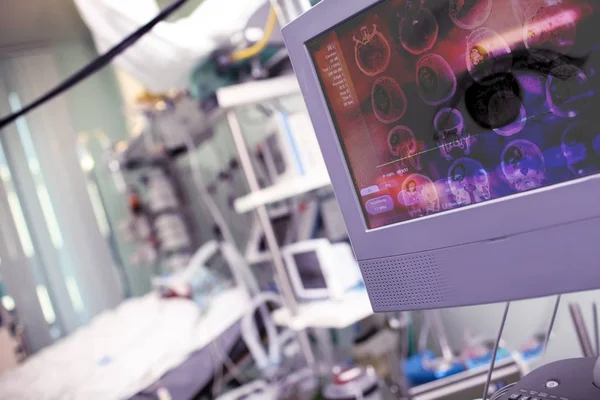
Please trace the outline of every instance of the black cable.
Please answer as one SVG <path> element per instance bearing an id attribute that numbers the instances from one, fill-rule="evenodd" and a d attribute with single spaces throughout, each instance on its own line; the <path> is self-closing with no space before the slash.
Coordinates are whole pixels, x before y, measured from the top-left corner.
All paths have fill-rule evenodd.
<path id="1" fill-rule="evenodd" d="M 175 0 L 161 11 L 157 16 L 128 36 L 108 51 L 91 62 L 72 75 L 64 81 L 28 105 L 13 113 L 0 119 L 0 130 L 24 115 L 79 83 L 91 75 L 97 72 L 109 64 L 116 57 L 138 41 L 142 37 L 154 28 L 157 24 L 165 19 L 187 2 L 189 0 Z"/>

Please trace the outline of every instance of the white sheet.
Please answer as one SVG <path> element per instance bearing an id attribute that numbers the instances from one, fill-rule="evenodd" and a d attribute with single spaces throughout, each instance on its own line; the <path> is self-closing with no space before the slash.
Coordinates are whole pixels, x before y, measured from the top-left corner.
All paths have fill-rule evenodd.
<path id="1" fill-rule="evenodd" d="M 115 63 L 141 82 L 150 92 L 161 93 L 173 88 L 180 89 L 187 87 L 190 74 L 195 67 L 212 53 L 223 40 L 242 30 L 253 13 L 263 4 L 265 0 L 205 0 L 189 16 L 173 22 L 161 22 L 134 45 L 116 59 Z M 74 0 L 81 16 L 90 30 L 100 53 L 105 52 L 158 14 L 159 10 L 156 0 L 138 0 L 134 1 L 112 0 Z"/>
<path id="2" fill-rule="evenodd" d="M 141 298 L 129 300 L 113 311 L 103 313 L 90 324 L 33 357 L 20 367 L 0 376 L 0 400 L 33 400 L 78 399 L 95 400 L 127 399 L 148 387 L 168 371 L 181 363 L 193 352 L 204 347 L 240 319 L 245 312 L 249 303 L 248 295 L 241 289 L 233 289 L 223 293 L 213 300 L 209 309 L 202 316 L 192 302 L 181 300 L 163 300 L 152 294 Z M 211 360 L 207 360 L 207 368 L 212 368 Z"/>

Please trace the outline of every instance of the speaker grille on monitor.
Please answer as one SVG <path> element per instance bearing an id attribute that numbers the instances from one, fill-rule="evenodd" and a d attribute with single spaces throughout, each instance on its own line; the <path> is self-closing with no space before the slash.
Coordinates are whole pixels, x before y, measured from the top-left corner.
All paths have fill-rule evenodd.
<path id="1" fill-rule="evenodd" d="M 401 256 L 359 262 L 361 267 L 365 281 L 371 295 L 372 305 L 375 311 L 383 311 L 422 308 L 433 308 L 437 305 L 442 306 L 448 295 L 446 283 L 434 255 L 429 254 L 425 255 Z"/>

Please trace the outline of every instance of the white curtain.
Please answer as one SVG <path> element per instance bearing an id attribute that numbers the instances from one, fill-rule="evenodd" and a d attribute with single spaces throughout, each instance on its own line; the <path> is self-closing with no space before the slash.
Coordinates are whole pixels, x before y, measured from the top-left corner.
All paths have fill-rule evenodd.
<path id="1" fill-rule="evenodd" d="M 250 17 L 266 0 L 206 0 L 190 15 L 175 22 L 161 22 L 149 33 L 116 59 L 116 64 L 144 84 L 148 90 L 158 93 L 175 88 L 186 88 L 191 71 L 215 49 L 222 40 L 229 37 L 243 29 Z M 80 13 L 92 34 L 99 52 L 103 53 L 158 14 L 159 8 L 155 0 L 74 0 Z"/>

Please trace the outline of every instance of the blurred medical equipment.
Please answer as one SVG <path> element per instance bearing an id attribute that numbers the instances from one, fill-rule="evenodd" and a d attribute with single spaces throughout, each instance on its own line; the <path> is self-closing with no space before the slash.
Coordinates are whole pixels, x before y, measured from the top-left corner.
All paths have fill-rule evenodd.
<path id="1" fill-rule="evenodd" d="M 209 306 L 212 299 L 221 292 L 233 286 L 248 288 L 251 294 L 258 293 L 258 285 L 243 258 L 239 256 L 235 247 L 226 242 L 210 241 L 196 251 L 186 268 L 160 277 L 152 278 L 152 286 L 165 297 L 182 297 L 192 299 L 203 309 Z"/>
<path id="2" fill-rule="evenodd" d="M 242 336 L 259 371 L 262 378 L 221 396 L 218 400 L 257 399 L 275 399 L 288 398 L 301 399 L 314 391 L 317 385 L 317 381 L 313 370 L 306 367 L 304 363 L 298 361 L 297 352 L 298 346 L 293 344 L 296 339 L 296 334 L 290 330 L 278 331 L 265 307 L 268 302 L 281 307 L 281 298 L 273 293 L 261 293 L 252 300 L 248 313 L 241 321 Z M 262 322 L 265 326 L 267 345 L 267 351 L 263 346 L 257 325 L 257 321 L 254 316 L 255 311 L 259 312 Z"/>
<path id="3" fill-rule="evenodd" d="M 28 359 L 23 365 L 0 376 L 0 399 L 28 398 L 44 400 L 69 396 L 73 398 L 114 400 L 133 397 L 152 386 L 169 372 L 179 378 L 180 385 L 185 382 L 185 398 L 194 396 L 198 390 L 210 382 L 215 372 L 222 367 L 223 361 L 209 356 L 214 341 L 218 341 L 221 348 L 228 352 L 239 339 L 239 321 L 245 315 L 250 299 L 245 288 L 231 288 L 217 295 L 204 312 L 192 301 L 180 299 L 163 299 L 155 293 L 125 301 L 114 310 L 104 312 L 92 320 L 90 324 Z M 188 382 L 185 377 L 191 374 L 193 378 Z M 198 361 L 204 367 L 198 369 Z"/>
<path id="4" fill-rule="evenodd" d="M 206 58 L 219 47 L 220 42 L 241 30 L 245 25 L 247 20 L 263 1 L 255 0 L 233 7 L 228 3 L 216 1 L 206 1 L 188 17 L 175 22 L 161 22 L 152 33 L 148 34 L 117 61 L 116 63 L 154 92 L 164 92 L 173 88 L 184 88 L 187 84 L 187 79 L 192 69 L 202 60 Z M 92 32 L 99 52 L 104 52 L 128 34 L 159 12 L 158 4 L 153 0 L 138 2 L 135 7 L 116 1 L 109 0 L 96 2 L 76 1 L 80 14 Z M 221 19 L 215 17 L 223 13 L 227 14 L 232 23 L 224 24 L 220 23 Z"/>
<path id="5" fill-rule="evenodd" d="M 175 271 L 182 269 L 189 263 L 193 250 L 199 243 L 194 227 L 189 220 L 190 209 L 185 206 L 188 201 L 181 190 L 176 189 L 178 184 L 166 157 L 162 161 L 147 167 L 144 171 L 137 186 L 130 184 L 128 194 L 131 217 L 126 226 L 127 231 L 140 245 L 134 259 L 139 264 L 152 264 L 158 259 L 163 261 L 168 270 Z"/>
<path id="6" fill-rule="evenodd" d="M 295 202 L 289 205 L 281 204 L 277 204 L 269 208 L 269 212 L 274 229 L 280 246 L 285 246 L 292 243 L 311 239 L 315 236 L 319 215 L 319 209 L 318 202 L 313 200 L 306 200 L 308 201 Z M 267 249 L 266 241 L 264 233 L 259 223 L 255 219 L 250 233 L 245 255 L 248 262 L 254 264 L 269 261 L 271 256 Z"/>
<path id="7" fill-rule="evenodd" d="M 417 59 L 413 81 L 420 90 L 409 96 L 394 84 L 374 81 L 392 62 L 412 62 L 407 53 L 392 54 L 386 32 L 363 21 L 394 12 L 394 1 L 354 1 L 350 3 L 331 0 L 320 3 L 282 29 L 319 140 L 356 254 L 363 271 L 374 309 L 379 312 L 398 309 L 437 308 L 536 297 L 563 292 L 593 289 L 598 286 L 589 274 L 596 269 L 599 209 L 590 201 L 598 190 L 598 167 L 583 180 L 564 165 L 561 173 L 551 171 L 540 157 L 541 151 L 532 141 L 551 148 L 570 124 L 563 118 L 553 137 L 554 142 L 540 141 L 535 129 L 521 132 L 518 140 L 497 146 L 499 133 L 474 123 L 469 128 L 477 134 L 479 150 L 475 163 L 463 158 L 452 169 L 445 159 L 429 149 L 438 149 L 440 144 L 413 132 L 430 131 L 429 125 L 441 111 L 435 108 L 456 93 L 456 75 L 464 72 L 477 77 L 478 70 L 472 65 L 454 70 L 440 55 Z M 556 5 L 548 11 L 548 18 L 560 18 L 565 8 L 574 12 L 573 24 L 585 29 L 595 23 L 600 11 L 585 2 L 574 1 L 572 5 Z M 388 143 L 378 141 L 369 134 L 378 118 L 385 121 L 402 119 L 402 124 L 388 132 Z M 489 16 L 507 31 L 523 28 L 515 19 L 508 1 L 502 11 Z M 575 103 L 557 107 L 567 109 L 580 107 L 570 115 L 583 119 L 595 119 L 582 97 Z M 457 120 L 457 126 L 448 128 L 443 134 L 457 136 L 465 149 L 462 123 Z M 478 194 L 466 201 L 452 200 L 448 193 L 460 198 L 467 189 Z M 583 54 L 596 52 L 593 42 L 580 42 Z M 505 189 L 489 187 L 490 178 L 506 181 Z M 590 80 L 585 93 L 593 99 L 597 89 Z M 489 282 L 505 287 L 502 291 L 484 290 Z M 448 38 L 440 33 L 437 46 L 450 46 Z M 513 220 L 515 209 L 533 218 Z M 514 275 L 526 279 L 529 284 L 513 285 Z M 539 276 L 553 276 L 548 285 L 539 285 Z M 430 88 L 430 73 L 438 77 L 432 79 L 444 87 Z M 452 57 L 464 56 L 466 49 L 454 48 Z M 597 151 L 587 152 L 591 164 L 598 159 Z M 524 261 L 533 274 L 521 275 Z M 467 180 L 476 173 L 480 179 L 468 186 Z M 436 177 L 450 177 L 436 182 L 429 177 L 434 172 Z M 522 41 L 521 35 L 512 35 L 511 41 Z M 565 208 L 563 198 L 569 197 L 571 206 Z M 551 120 L 543 120 L 538 126 L 552 125 Z M 485 33 L 472 39 L 485 42 Z M 443 13 L 437 18 L 445 18 L 452 25 L 449 16 Z M 550 24 L 543 29 L 559 29 Z M 478 207 L 462 207 L 477 202 Z M 472 112 L 460 107 L 459 113 Z M 575 237 L 582 237 L 583 241 L 573 242 Z M 441 7 L 444 1 L 431 2 Z M 403 279 L 406 273 L 414 279 Z M 368 103 L 374 107 L 359 107 Z M 511 127 L 512 121 L 502 121 Z M 486 268 L 480 267 L 485 258 Z"/>
<path id="8" fill-rule="evenodd" d="M 267 114 L 276 121 L 275 132 L 267 137 L 260 149 L 260 155 L 269 179 L 272 184 L 284 181 L 294 177 L 307 174 L 314 170 L 320 171 L 324 170 L 324 163 L 318 143 L 308 115 L 304 112 L 289 113 L 283 110 L 275 109 Z"/>
<path id="9" fill-rule="evenodd" d="M 200 63 L 214 60 L 217 67 L 222 68 L 234 64 L 260 59 L 263 52 L 273 46 L 279 51 L 283 48 L 279 27 L 293 19 L 312 6 L 307 0 L 284 0 L 281 4 L 260 0 L 246 1 L 242 4 L 237 2 L 214 0 L 206 0 L 187 16 L 175 21 L 161 22 L 137 44 L 116 60 L 116 64 L 145 85 L 151 92 L 160 93 L 174 88 L 179 89 L 187 87 L 189 76 Z M 98 50 L 102 53 L 159 12 L 156 0 L 145 0 L 137 3 L 135 7 L 112 0 L 89 2 L 77 0 L 76 4 L 82 17 L 91 31 Z M 255 68 L 268 69 L 282 57 L 276 52 Z M 227 23 L 223 23 L 223 16 L 227 17 Z M 227 62 L 220 61 L 222 56 Z M 261 74 L 253 73 L 258 78 Z"/>
<path id="10" fill-rule="evenodd" d="M 448 343 L 439 312 L 440 311 L 424 311 L 424 319 L 418 341 L 418 353 L 407 359 L 404 363 L 403 369 L 409 382 L 413 385 L 416 386 L 433 381 L 462 372 L 465 368 L 460 359 L 454 355 Z M 441 357 L 437 357 L 433 351 L 429 350 L 428 339 L 431 332 L 433 334 L 441 353 Z"/>
<path id="11" fill-rule="evenodd" d="M 218 397 L 217 400 L 252 400 L 273 399 L 277 399 L 277 388 L 270 385 L 265 380 L 257 380 L 234 390 L 232 390 Z"/>
<path id="12" fill-rule="evenodd" d="M 333 381 L 323 389 L 323 398 L 326 400 L 340 400 L 344 399 L 361 400 L 384 400 L 379 387 L 380 381 L 373 368 L 354 367 L 344 370 L 340 369 L 334 370 Z"/>
<path id="13" fill-rule="evenodd" d="M 0 301 L 0 374 L 5 371 L 15 367 L 26 358 L 27 354 L 25 346 L 23 328 L 17 321 L 15 308 L 8 310 Z"/>
<path id="14" fill-rule="evenodd" d="M 597 133 L 583 127 L 598 125 L 593 105 L 598 102 L 597 57 L 597 30 L 600 7 L 587 1 L 543 2 L 474 0 L 467 2 L 442 1 L 406 2 L 400 10 L 396 1 L 356 0 L 342 2 L 333 0 L 322 2 L 283 29 L 285 40 L 322 149 L 374 310 L 381 311 L 440 308 L 507 301 L 493 350 L 482 397 L 487 400 L 510 301 L 599 288 L 597 270 L 600 212 L 592 200 L 598 192 L 600 167 Z M 563 398 L 594 399 L 600 397 L 600 359 L 584 358 L 548 364 L 493 397 L 498 399 Z M 513 68 L 522 55 L 543 62 L 558 60 L 573 73 L 568 77 L 554 68 L 545 69 L 541 91 L 531 87 Z M 596 355 L 578 307 L 570 307 L 584 355 Z M 396 52 L 398 40 L 380 20 L 390 14 L 398 15 L 399 42 L 406 52 Z M 381 124 L 397 124 L 388 132 L 387 141 L 379 140 Z M 467 30 L 466 46 L 455 46 L 454 34 L 461 35 Z M 414 71 L 410 85 L 410 74 L 394 75 L 400 64 Z M 547 153 L 560 144 L 560 163 Z M 556 316 L 554 312 L 545 340 L 549 339 Z M 439 124 L 443 115 L 452 117 L 444 127 Z M 528 218 L 514 219 L 517 210 Z M 451 99 L 450 108 L 439 109 Z M 434 129 L 433 137 L 422 135 Z M 463 85 L 462 73 L 470 83 Z M 489 290 L 490 284 L 503 290 Z M 568 61 L 561 55 L 570 53 Z"/>
<path id="15" fill-rule="evenodd" d="M 276 206 L 269 210 L 270 217 L 275 231 L 278 242 L 282 247 L 292 241 L 292 227 L 294 223 L 294 216 L 289 207 L 284 205 Z M 248 262 L 252 264 L 260 263 L 269 261 L 271 256 L 267 250 L 266 239 L 258 221 L 254 221 L 250 233 L 248 243 L 246 248 L 245 257 Z"/>
<path id="16" fill-rule="evenodd" d="M 334 194 L 331 191 L 330 194 L 320 199 L 320 211 L 321 221 L 323 225 L 324 233 L 326 238 L 333 242 L 343 241 L 348 239 L 348 235 L 341 211 L 340 207 Z"/>
<path id="17" fill-rule="evenodd" d="M 359 269 L 349 244 L 345 243 L 339 243 L 333 244 L 326 239 L 315 239 L 296 243 L 286 246 L 282 250 L 288 272 L 297 298 L 303 300 L 326 299 L 340 299 L 348 291 L 360 285 L 362 281 Z"/>

